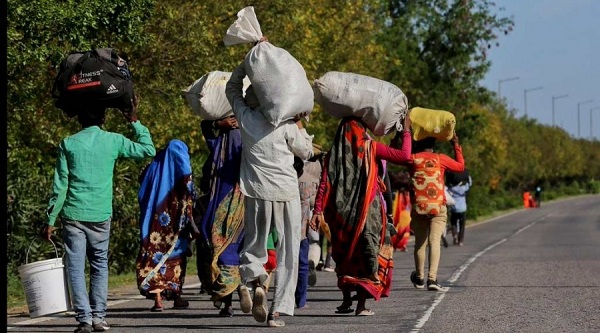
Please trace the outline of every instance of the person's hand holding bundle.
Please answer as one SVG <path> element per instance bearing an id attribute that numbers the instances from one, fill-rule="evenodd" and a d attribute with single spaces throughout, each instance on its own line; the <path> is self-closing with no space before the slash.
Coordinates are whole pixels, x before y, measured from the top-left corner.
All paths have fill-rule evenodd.
<path id="1" fill-rule="evenodd" d="M 132 123 L 130 122 L 134 122 L 138 120 L 137 113 L 138 98 L 135 94 L 134 97 L 131 101 L 131 108 L 127 108 L 121 109 L 122 112 L 127 122 Z"/>

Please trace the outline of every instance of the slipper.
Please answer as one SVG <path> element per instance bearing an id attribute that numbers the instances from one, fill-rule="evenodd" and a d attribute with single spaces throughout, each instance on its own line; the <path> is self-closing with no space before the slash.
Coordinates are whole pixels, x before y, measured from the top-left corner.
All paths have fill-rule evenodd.
<path id="1" fill-rule="evenodd" d="M 356 315 L 359 316 L 371 316 L 375 314 L 372 310 L 368 309 L 365 309 L 360 312 L 357 312 Z"/>
<path id="2" fill-rule="evenodd" d="M 154 306 L 149 310 L 152 312 L 161 312 L 163 311 L 163 307 Z"/>
<path id="3" fill-rule="evenodd" d="M 173 306 L 174 309 L 186 309 L 189 307 L 189 303 L 187 300 L 179 299 L 174 301 Z"/>
<path id="4" fill-rule="evenodd" d="M 233 317 L 234 313 L 234 310 L 230 307 L 225 307 L 219 312 L 219 316 L 222 317 Z"/>
<path id="5" fill-rule="evenodd" d="M 340 314 L 346 314 L 351 313 L 355 310 L 350 306 L 352 305 L 350 302 L 350 305 L 346 306 L 341 305 L 337 307 L 335 313 Z"/>

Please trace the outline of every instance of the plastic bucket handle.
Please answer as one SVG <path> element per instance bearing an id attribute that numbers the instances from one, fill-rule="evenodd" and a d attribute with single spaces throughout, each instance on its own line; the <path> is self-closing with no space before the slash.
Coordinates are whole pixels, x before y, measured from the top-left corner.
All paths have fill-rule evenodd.
<path id="1" fill-rule="evenodd" d="M 30 245 L 27 250 L 26 255 L 26 264 L 28 264 L 28 257 L 31 247 L 35 241 L 34 239 L 30 244 Z M 49 240 L 52 244 L 55 250 L 56 258 L 59 258 L 57 248 L 54 243 L 50 238 Z"/>

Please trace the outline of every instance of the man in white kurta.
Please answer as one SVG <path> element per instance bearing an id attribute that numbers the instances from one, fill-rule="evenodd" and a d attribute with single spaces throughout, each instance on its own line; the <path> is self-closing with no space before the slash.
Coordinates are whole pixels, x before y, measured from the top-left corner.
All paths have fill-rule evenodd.
<path id="1" fill-rule="evenodd" d="M 269 313 L 269 319 L 275 313 L 293 315 L 295 304 L 294 294 L 297 280 L 299 251 L 301 228 L 301 211 L 298 180 L 296 171 L 293 166 L 294 155 L 306 160 L 313 156 L 312 137 L 308 135 L 301 122 L 292 120 L 284 121 L 276 127 L 267 121 L 263 115 L 251 88 L 246 90 L 246 100 L 243 96 L 243 82 L 245 72 L 243 63 L 234 70 L 226 87 L 226 94 L 240 127 L 243 145 L 240 174 L 240 188 L 245 197 L 244 231 L 245 235 L 243 247 L 240 257 L 240 272 L 242 281 L 253 284 L 255 289 L 252 312 L 254 317 L 258 322 L 265 322 L 267 317 L 264 284 L 268 276 L 263 266 L 267 261 L 267 241 L 269 232 L 274 226 L 278 234 L 278 241 L 276 245 L 277 261 L 274 296 Z"/>

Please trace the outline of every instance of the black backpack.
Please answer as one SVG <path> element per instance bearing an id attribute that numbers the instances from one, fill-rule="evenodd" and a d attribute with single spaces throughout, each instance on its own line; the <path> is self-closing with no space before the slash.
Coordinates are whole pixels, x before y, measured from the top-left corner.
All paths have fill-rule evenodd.
<path id="1" fill-rule="evenodd" d="M 125 109 L 131 107 L 131 101 L 134 96 L 132 77 L 125 60 L 120 57 L 113 48 L 101 48 L 83 52 L 71 52 L 61 63 L 52 90 L 52 95 L 55 101 L 55 106 L 65 111 L 68 117 L 75 117 L 79 111 L 86 111 L 89 105 L 111 108 Z"/>

